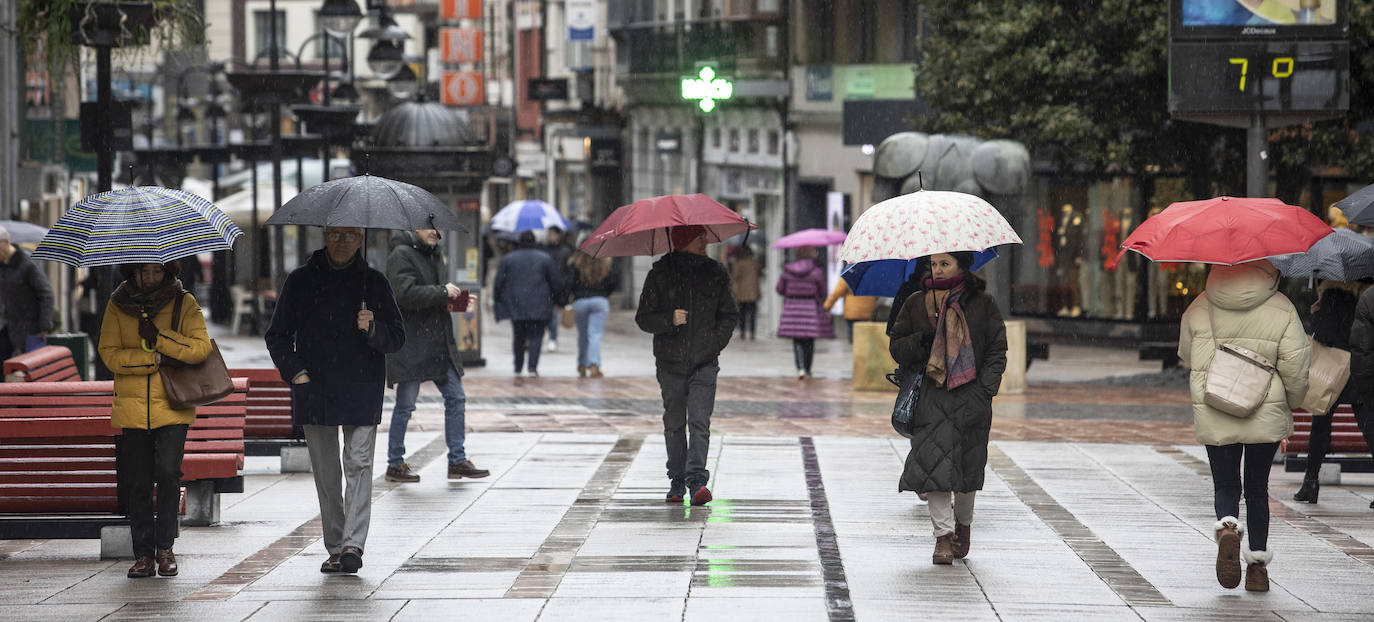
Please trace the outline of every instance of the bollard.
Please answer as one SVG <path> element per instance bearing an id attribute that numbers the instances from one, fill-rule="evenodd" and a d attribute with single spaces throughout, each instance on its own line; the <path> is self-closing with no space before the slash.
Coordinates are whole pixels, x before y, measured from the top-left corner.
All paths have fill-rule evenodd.
<path id="1" fill-rule="evenodd" d="M 214 483 L 209 481 L 186 482 L 185 512 L 181 519 L 181 524 L 189 526 L 208 526 L 220 522 L 220 499 L 219 494 L 215 492 Z"/>
<path id="2" fill-rule="evenodd" d="M 1007 344 L 1006 358 L 1007 362 L 998 395 L 1021 395 L 1025 393 L 1027 387 L 1026 348 L 1026 323 L 1022 320 L 1004 321 Z"/>
<path id="3" fill-rule="evenodd" d="M 889 339 L 886 333 L 886 324 L 882 322 L 856 322 L 854 326 L 852 389 L 858 391 L 884 391 L 897 392 L 897 387 L 886 380 L 886 374 L 893 372 L 898 366 L 889 353 Z"/>
<path id="4" fill-rule="evenodd" d="M 291 446 L 282 448 L 280 453 L 281 459 L 281 466 L 280 471 L 283 473 L 310 473 L 312 469 L 309 457 L 308 448 L 305 446 Z"/>

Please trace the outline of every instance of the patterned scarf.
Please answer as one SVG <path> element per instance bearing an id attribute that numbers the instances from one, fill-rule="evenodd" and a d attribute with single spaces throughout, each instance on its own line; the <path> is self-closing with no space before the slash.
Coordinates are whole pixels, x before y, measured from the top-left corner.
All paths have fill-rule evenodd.
<path id="1" fill-rule="evenodd" d="M 971 338 L 961 301 L 965 292 L 962 275 L 949 279 L 936 280 L 926 279 L 925 284 L 927 289 L 925 299 L 927 314 L 936 331 L 925 373 L 936 381 L 937 386 L 953 389 L 977 378 Z M 947 292 L 942 301 L 937 299 L 937 291 Z"/>

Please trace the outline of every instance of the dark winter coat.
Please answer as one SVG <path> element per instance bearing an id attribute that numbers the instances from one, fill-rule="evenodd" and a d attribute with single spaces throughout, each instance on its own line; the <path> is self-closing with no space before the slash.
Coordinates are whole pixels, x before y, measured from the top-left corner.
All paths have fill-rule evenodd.
<path id="1" fill-rule="evenodd" d="M 784 300 L 777 333 L 778 337 L 810 339 L 835 337 L 830 317 L 822 306 L 826 296 L 826 276 L 820 264 L 812 259 L 799 259 L 786 264 L 775 288 L 776 293 L 783 296 Z"/>
<path id="2" fill-rule="evenodd" d="M 302 371 L 308 372 L 310 382 L 291 385 L 293 420 L 295 424 L 337 425 L 380 425 L 386 370 L 385 354 L 398 351 L 405 342 L 404 322 L 385 274 L 365 266 L 360 254 L 344 269 L 334 269 L 323 250 L 317 250 L 305 265 L 293 270 L 282 286 L 264 341 L 283 380 L 290 382 Z M 363 300 L 364 269 L 366 273 L 367 306 L 375 313 L 372 328 L 367 334 L 357 329 L 356 318 Z"/>
<path id="3" fill-rule="evenodd" d="M 548 321 L 552 316 L 553 296 L 561 291 L 564 287 L 561 268 L 557 267 L 548 253 L 533 247 L 516 249 L 503 257 L 499 263 L 493 287 L 494 304 L 496 320 L 510 319 L 516 321 Z"/>
<path id="4" fill-rule="evenodd" d="M 31 260 L 27 252 L 17 246 L 7 262 L 0 263 L 0 320 L 0 327 L 6 327 L 16 354 L 23 353 L 27 335 L 53 331 L 53 318 L 54 296 L 52 288 L 40 268 Z"/>
<path id="5" fill-rule="evenodd" d="M 445 381 L 451 363 L 460 375 L 463 371 L 450 313 L 444 308 L 448 301 L 446 285 L 448 272 L 439 245 L 429 246 L 410 231 L 398 231 L 391 236 L 392 249 L 387 260 L 387 276 L 404 319 L 405 343 L 399 351 L 387 355 L 387 386 L 406 381 Z"/>
<path id="6" fill-rule="evenodd" d="M 977 375 L 974 380 L 951 390 L 935 386 L 935 381 L 927 375 L 923 381 L 914 414 L 911 446 L 899 484 L 899 491 L 931 492 L 936 491 L 966 492 L 980 490 L 983 486 L 992 413 L 991 402 L 998 391 L 1006 363 L 1005 327 L 996 302 L 984 292 L 967 293 L 962 305 L 972 342 Z M 907 369 L 925 369 L 935 331 L 926 313 L 925 292 L 917 292 L 905 301 L 891 332 L 890 352 L 897 363 Z"/>
<path id="7" fill-rule="evenodd" d="M 574 250 L 569 244 L 560 243 L 558 244 L 546 244 L 539 248 L 547 253 L 553 261 L 555 267 L 563 271 Z M 570 299 L 570 289 L 567 287 L 569 282 L 565 279 L 564 286 L 555 291 L 553 297 L 553 303 L 559 306 L 563 306 L 569 303 Z"/>
<path id="8" fill-rule="evenodd" d="M 1349 336 L 1349 343 L 1351 354 L 1351 374 L 1348 384 L 1356 388 L 1358 399 L 1367 406 L 1374 405 L 1374 286 L 1365 290 L 1358 300 L 1354 319 Z"/>
<path id="9" fill-rule="evenodd" d="M 709 257 L 683 252 L 670 252 L 653 265 L 644 282 L 635 319 L 641 330 L 653 334 L 653 350 L 657 368 L 675 374 L 689 374 L 703 365 L 716 362 L 719 354 L 728 344 L 739 319 L 738 307 L 733 297 L 730 279 L 723 266 Z M 675 309 L 688 310 L 687 323 L 678 327 L 672 323 Z"/>

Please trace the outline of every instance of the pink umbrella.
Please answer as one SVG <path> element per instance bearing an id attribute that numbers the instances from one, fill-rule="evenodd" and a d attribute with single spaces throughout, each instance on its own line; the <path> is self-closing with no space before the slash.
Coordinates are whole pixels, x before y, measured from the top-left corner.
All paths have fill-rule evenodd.
<path id="1" fill-rule="evenodd" d="M 795 232 L 779 238 L 771 247 L 775 249 L 781 249 L 811 246 L 827 246 L 843 243 L 846 237 L 845 232 L 825 229 L 812 228 Z"/>

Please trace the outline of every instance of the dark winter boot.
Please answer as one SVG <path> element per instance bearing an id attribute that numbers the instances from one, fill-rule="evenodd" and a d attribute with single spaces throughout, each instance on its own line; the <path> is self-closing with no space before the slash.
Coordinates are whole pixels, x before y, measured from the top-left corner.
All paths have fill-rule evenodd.
<path id="1" fill-rule="evenodd" d="M 1317 478 L 1313 477 L 1311 478 L 1304 478 L 1303 482 L 1299 490 L 1294 494 L 1293 499 L 1296 501 L 1314 504 L 1318 503 L 1319 483 Z"/>
<path id="2" fill-rule="evenodd" d="M 932 563 L 936 565 L 951 565 L 954 558 L 953 547 L 953 533 L 939 536 L 936 538 L 934 551 L 932 555 Z"/>

